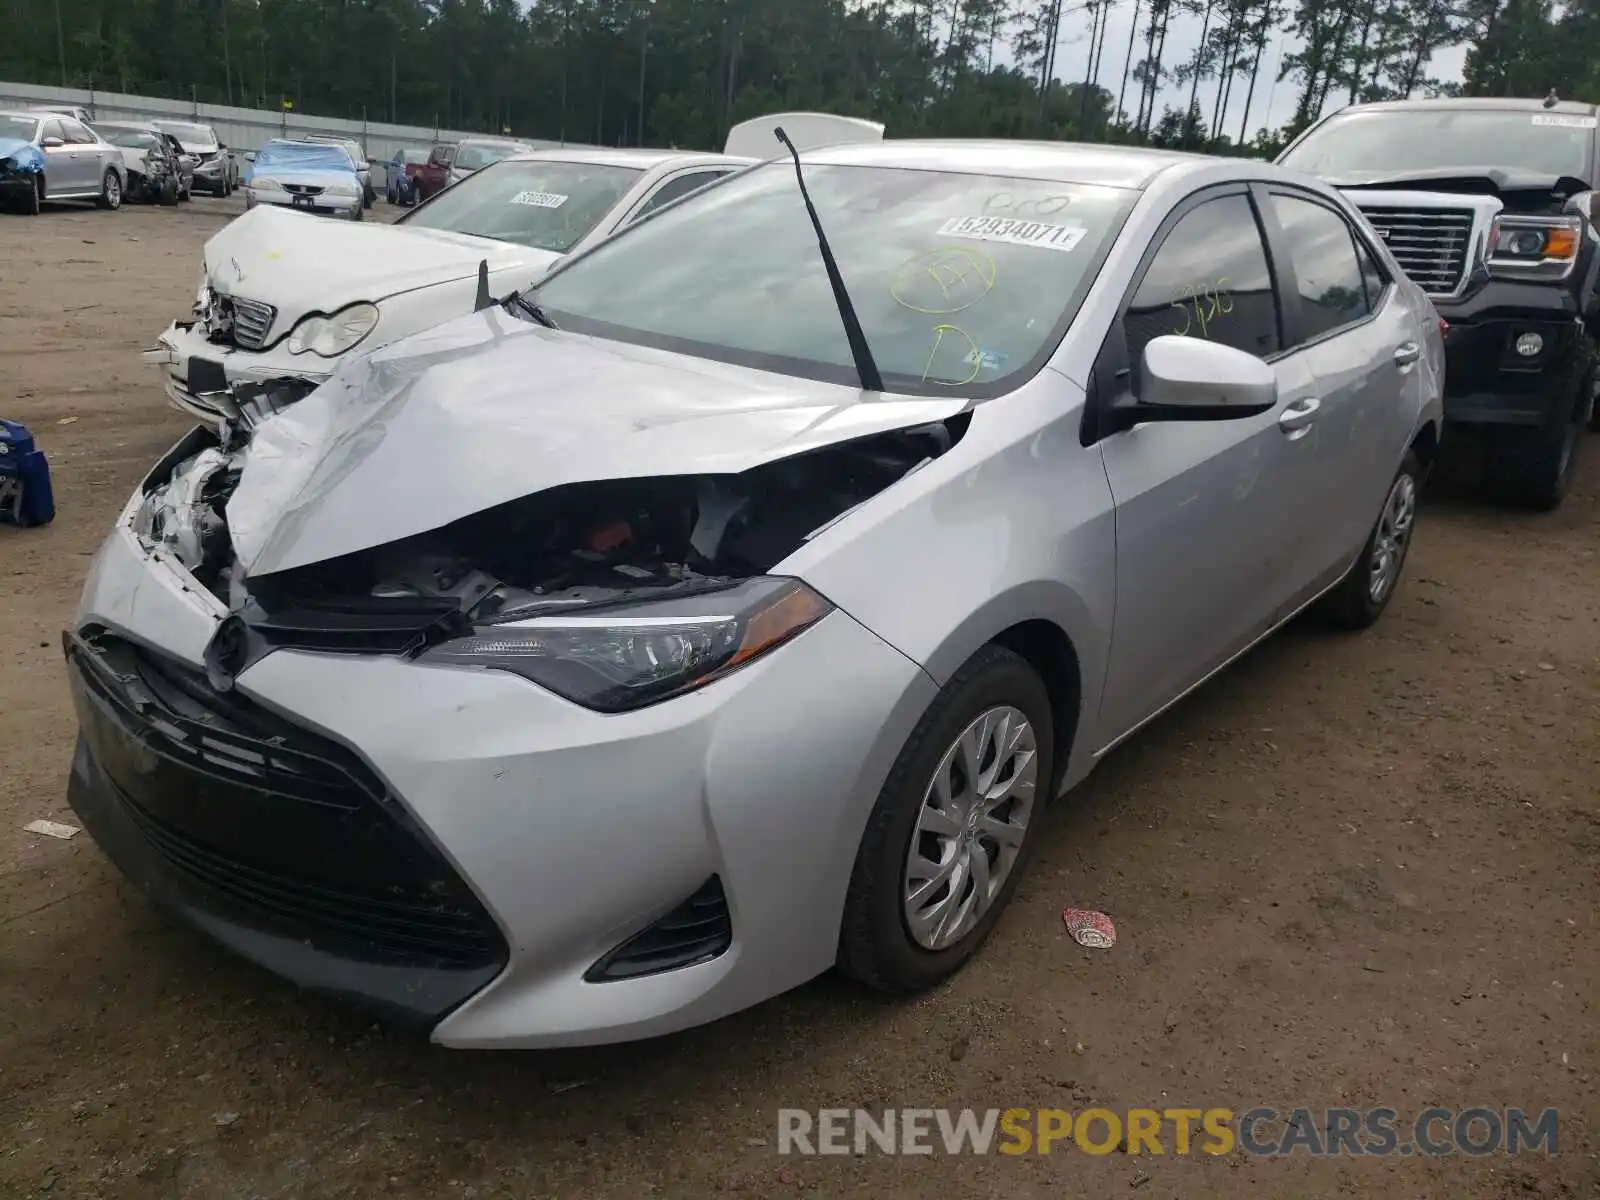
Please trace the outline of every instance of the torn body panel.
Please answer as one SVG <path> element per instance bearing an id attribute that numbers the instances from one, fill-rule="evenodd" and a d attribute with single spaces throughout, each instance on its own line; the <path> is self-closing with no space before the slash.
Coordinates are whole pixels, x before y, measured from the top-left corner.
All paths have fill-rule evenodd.
<path id="1" fill-rule="evenodd" d="M 257 429 L 245 454 L 242 480 L 227 505 L 227 522 L 242 569 L 255 579 L 417 536 L 516 500 L 575 484 L 648 478 L 735 475 L 839 443 L 948 420 L 967 410 L 969 400 L 882 396 L 847 386 L 749 370 L 652 349 L 550 331 L 493 307 L 349 362 L 315 392 Z"/>
<path id="2" fill-rule="evenodd" d="M 602 618 L 654 602 L 728 593 L 759 580 L 821 530 L 950 449 L 966 430 L 967 416 L 855 439 L 758 465 L 742 473 L 682 475 L 575 482 L 527 495 L 426 532 L 285 571 L 251 577 L 236 558 L 224 510 L 247 451 L 222 447 L 205 430 L 196 430 L 151 477 L 131 524 L 146 546 L 167 552 L 233 613 L 206 653 L 213 686 L 227 691 L 233 678 L 276 648 L 410 656 L 479 628 L 592 613 Z"/>

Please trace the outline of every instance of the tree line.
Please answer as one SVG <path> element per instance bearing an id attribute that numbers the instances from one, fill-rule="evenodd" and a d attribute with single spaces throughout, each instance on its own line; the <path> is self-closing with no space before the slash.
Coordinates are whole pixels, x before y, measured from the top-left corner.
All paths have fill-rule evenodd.
<path id="1" fill-rule="evenodd" d="M 299 112 L 607 144 L 717 147 L 732 123 L 765 112 L 802 109 L 867 116 L 885 123 L 893 136 L 1013 137 L 1124 142 L 1268 155 L 1321 113 L 1349 102 L 1445 93 L 1600 98 L 1600 56 L 1593 52 L 1600 0 L 1376 0 L 531 0 L 97 0 L 0 0 L 6 34 L 0 41 L 0 78 L 270 108 L 288 102 Z M 1429 79 L 1426 68 L 1435 51 L 1466 46 L 1464 81 Z M 1294 88 L 1293 116 L 1281 129 L 1267 126 L 1267 94 L 1283 82 Z M 1192 54 L 1167 48 L 1174 18 L 1201 22 Z M 1060 46 L 1070 40 L 1087 50 L 1082 78 L 1061 79 Z M 1132 33 L 1108 45 L 1111 20 L 1132 10 Z"/>

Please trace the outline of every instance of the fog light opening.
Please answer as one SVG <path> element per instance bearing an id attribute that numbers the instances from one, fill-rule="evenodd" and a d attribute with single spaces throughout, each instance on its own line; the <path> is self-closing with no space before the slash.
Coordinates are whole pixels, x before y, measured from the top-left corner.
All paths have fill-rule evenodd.
<path id="1" fill-rule="evenodd" d="M 1531 358 L 1540 354 L 1544 348 L 1544 340 L 1541 334 L 1534 332 L 1527 332 L 1518 337 L 1514 345 L 1515 350 L 1518 355 L 1525 358 Z"/>

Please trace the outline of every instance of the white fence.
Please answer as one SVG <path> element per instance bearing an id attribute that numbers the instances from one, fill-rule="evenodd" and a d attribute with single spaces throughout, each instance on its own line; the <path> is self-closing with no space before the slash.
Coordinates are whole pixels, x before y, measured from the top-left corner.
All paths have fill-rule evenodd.
<path id="1" fill-rule="evenodd" d="M 427 148 L 436 142 L 453 142 L 477 132 L 320 117 L 299 113 L 208 104 L 108 92 L 0 81 L 0 109 L 69 104 L 86 107 L 99 120 L 158 120 L 195 121 L 213 126 L 223 144 L 235 152 L 258 149 L 269 138 L 327 134 L 351 138 L 363 144 L 374 167 L 374 182 L 381 185 L 381 168 L 399 148 Z M 568 143 L 518 137 L 537 148 L 551 148 Z"/>

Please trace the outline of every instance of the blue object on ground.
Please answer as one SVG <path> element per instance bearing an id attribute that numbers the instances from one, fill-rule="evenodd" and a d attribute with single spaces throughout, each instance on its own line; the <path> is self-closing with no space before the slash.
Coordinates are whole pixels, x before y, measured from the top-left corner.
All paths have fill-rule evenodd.
<path id="1" fill-rule="evenodd" d="M 0 419 L 0 522 L 27 527 L 48 524 L 55 514 L 49 470 L 45 454 L 36 448 L 30 431 L 19 423 Z"/>

